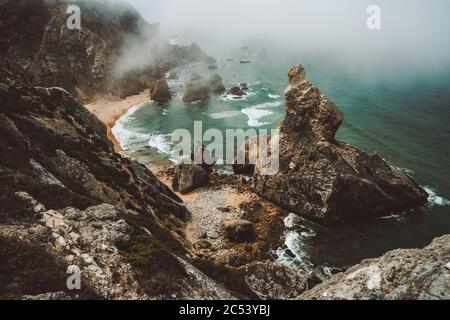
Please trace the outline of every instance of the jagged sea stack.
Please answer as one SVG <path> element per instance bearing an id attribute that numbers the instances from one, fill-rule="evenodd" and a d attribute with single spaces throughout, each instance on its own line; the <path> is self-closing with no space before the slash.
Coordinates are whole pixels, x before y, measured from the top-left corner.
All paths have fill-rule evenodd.
<path id="1" fill-rule="evenodd" d="M 286 117 L 280 126 L 280 171 L 272 176 L 261 175 L 261 163 L 256 163 L 254 175 L 254 189 L 260 195 L 294 212 L 321 223 L 332 223 L 350 217 L 379 216 L 424 205 L 427 200 L 427 193 L 400 169 L 389 165 L 378 154 L 370 155 L 346 143 L 335 140 L 335 135 L 344 118 L 343 114 L 334 103 L 325 96 L 305 78 L 305 72 L 302 65 L 289 69 L 289 85 L 285 93 L 286 103 Z"/>

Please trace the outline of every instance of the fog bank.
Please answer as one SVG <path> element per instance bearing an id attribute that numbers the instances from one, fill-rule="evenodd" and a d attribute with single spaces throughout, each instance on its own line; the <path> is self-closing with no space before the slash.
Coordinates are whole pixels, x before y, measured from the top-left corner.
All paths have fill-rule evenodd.
<path id="1" fill-rule="evenodd" d="M 167 34 L 179 36 L 183 40 L 197 42 L 210 53 L 217 54 L 250 43 L 259 43 L 268 50 L 293 52 L 298 51 L 327 56 L 339 63 L 355 69 L 364 68 L 386 72 L 394 68 L 411 68 L 418 71 L 438 71 L 450 66 L 450 46 L 448 36 L 450 29 L 450 21 L 447 17 L 450 7 L 450 2 L 443 0 L 426 1 L 418 0 L 314 0 L 229 0 L 225 2 L 202 0 L 129 0 L 150 23 L 160 22 L 161 30 Z M 368 5 L 378 5 L 381 9 L 381 30 L 370 31 L 365 24 L 369 16 L 366 12 Z"/>

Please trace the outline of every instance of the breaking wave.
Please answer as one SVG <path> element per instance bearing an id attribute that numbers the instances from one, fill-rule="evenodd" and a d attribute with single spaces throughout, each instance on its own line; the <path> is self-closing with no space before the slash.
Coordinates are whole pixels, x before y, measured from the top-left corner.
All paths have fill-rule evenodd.
<path id="1" fill-rule="evenodd" d="M 437 192 L 434 188 L 426 186 L 422 188 L 427 192 L 428 196 L 428 201 L 430 205 L 435 206 L 450 206 L 450 201 L 437 194 Z"/>

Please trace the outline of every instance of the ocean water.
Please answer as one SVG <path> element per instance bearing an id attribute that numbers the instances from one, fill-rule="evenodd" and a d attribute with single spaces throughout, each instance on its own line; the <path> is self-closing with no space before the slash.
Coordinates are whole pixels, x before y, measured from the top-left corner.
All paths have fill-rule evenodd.
<path id="1" fill-rule="evenodd" d="M 300 63 L 305 65 L 308 79 L 335 102 L 345 112 L 345 121 L 338 133 L 338 139 L 351 143 L 368 152 L 377 152 L 392 164 L 402 168 L 427 190 L 430 196 L 428 205 L 424 208 L 408 212 L 398 212 L 389 216 L 364 222 L 349 222 L 330 228 L 317 226 L 291 215 L 287 221 L 286 244 L 295 254 L 296 258 L 289 257 L 279 250 L 280 262 L 295 266 L 318 266 L 327 274 L 331 274 L 335 268 L 345 268 L 367 258 L 379 256 L 392 249 L 421 247 L 429 243 L 435 237 L 450 233 L 450 152 L 450 72 L 443 70 L 439 73 L 413 72 L 401 69 L 392 74 L 373 78 L 368 73 L 350 71 L 328 59 L 312 55 L 271 53 L 264 49 L 240 48 L 225 54 L 216 54 L 218 70 L 209 70 L 206 65 L 197 64 L 175 70 L 180 79 L 168 81 L 176 96 L 168 105 L 159 105 L 149 102 L 133 109 L 119 121 L 113 131 L 123 146 L 125 154 L 157 170 L 171 164 L 173 145 L 170 141 L 170 132 L 180 128 L 192 131 L 194 121 L 202 121 L 203 129 L 216 128 L 221 130 L 239 128 L 274 129 L 284 118 L 284 91 L 287 85 L 287 71 L 289 67 Z M 248 96 L 236 100 L 226 94 L 212 98 L 207 102 L 187 105 L 182 102 L 182 82 L 196 73 L 205 77 L 216 72 L 221 75 L 227 88 L 246 82 L 250 89 Z M 250 60 L 250 64 L 241 64 L 240 60 Z"/>

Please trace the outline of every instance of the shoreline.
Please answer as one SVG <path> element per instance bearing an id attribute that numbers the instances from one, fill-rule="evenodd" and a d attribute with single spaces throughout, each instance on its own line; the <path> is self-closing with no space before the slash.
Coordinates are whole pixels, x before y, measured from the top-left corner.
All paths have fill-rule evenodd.
<path id="1" fill-rule="evenodd" d="M 124 115 L 133 107 L 148 101 L 150 101 L 150 93 L 148 89 L 134 95 L 130 96 L 124 99 L 117 98 L 111 95 L 105 95 L 96 97 L 92 103 L 84 105 L 90 112 L 97 116 L 98 119 L 106 125 L 107 129 L 107 136 L 113 143 L 115 152 L 121 152 L 123 151 L 118 140 L 116 138 L 112 132 L 112 129 L 118 120 Z"/>

